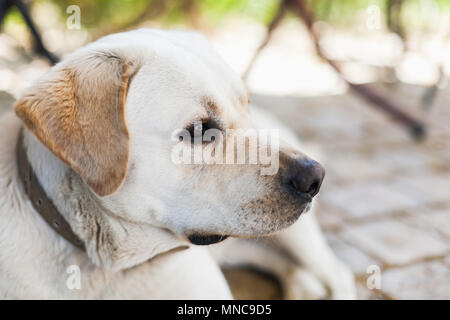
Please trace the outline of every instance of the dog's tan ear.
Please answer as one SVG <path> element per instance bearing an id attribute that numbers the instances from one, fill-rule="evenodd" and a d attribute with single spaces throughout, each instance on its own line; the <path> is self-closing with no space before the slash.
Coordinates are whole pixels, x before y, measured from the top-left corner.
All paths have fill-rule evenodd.
<path id="1" fill-rule="evenodd" d="M 16 114 L 23 120 L 25 124 L 49 150 L 74 169 L 99 197 L 113 194 L 120 186 L 126 175 L 129 153 L 129 135 L 125 119 L 125 102 L 130 79 L 138 69 L 138 63 L 123 58 L 113 53 L 90 52 L 81 58 L 79 57 L 53 67 L 50 72 L 25 94 L 15 105 Z"/>

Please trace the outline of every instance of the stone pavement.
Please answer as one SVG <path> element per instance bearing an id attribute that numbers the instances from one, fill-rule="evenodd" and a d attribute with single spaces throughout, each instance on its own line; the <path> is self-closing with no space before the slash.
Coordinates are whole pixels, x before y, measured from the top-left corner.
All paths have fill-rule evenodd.
<path id="1" fill-rule="evenodd" d="M 386 119 L 384 115 L 372 109 L 357 97 L 346 94 L 342 95 L 310 98 L 280 97 L 255 95 L 253 101 L 274 113 L 309 143 L 317 144 L 321 149 L 327 174 L 319 199 L 318 218 L 330 244 L 336 253 L 356 273 L 359 299 L 450 299 L 450 88 L 440 91 L 430 110 L 424 110 L 419 104 L 424 88 L 408 85 L 396 85 L 389 87 L 378 85 L 379 90 L 384 90 L 393 98 L 401 101 L 405 108 L 425 121 L 428 126 L 428 138 L 420 143 L 412 141 L 404 129 Z M 368 290 L 367 278 L 372 274 L 374 265 L 380 268 L 381 289 Z"/>

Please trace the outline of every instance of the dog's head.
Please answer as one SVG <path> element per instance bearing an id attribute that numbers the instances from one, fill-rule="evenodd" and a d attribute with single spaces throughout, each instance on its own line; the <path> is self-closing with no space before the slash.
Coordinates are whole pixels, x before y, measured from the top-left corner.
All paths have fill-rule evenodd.
<path id="1" fill-rule="evenodd" d="M 236 148 L 249 146 L 250 137 L 240 140 L 230 130 L 257 128 L 249 112 L 247 92 L 240 78 L 220 59 L 202 36 L 193 33 L 146 30 L 138 30 L 106 37 L 78 51 L 53 68 L 16 103 L 15 110 L 28 128 L 50 151 L 74 170 L 105 207 L 126 220 L 170 230 L 176 235 L 197 244 L 207 244 L 219 241 L 227 236 L 257 236 L 271 233 L 291 225 L 308 206 L 318 191 L 324 175 L 323 168 L 296 149 L 271 137 L 265 147 L 257 144 L 257 152 L 270 149 L 273 161 L 277 161 L 277 169 L 270 174 L 261 174 L 261 170 L 274 164 L 239 162 L 239 156 L 232 156 L 230 161 L 202 161 L 189 164 L 174 160 L 174 150 L 192 151 L 194 159 L 196 138 L 211 129 L 220 135 L 212 139 L 202 139 L 195 150 L 217 155 L 219 142 L 224 149 L 236 142 Z M 180 140 L 184 132 L 195 136 Z"/>

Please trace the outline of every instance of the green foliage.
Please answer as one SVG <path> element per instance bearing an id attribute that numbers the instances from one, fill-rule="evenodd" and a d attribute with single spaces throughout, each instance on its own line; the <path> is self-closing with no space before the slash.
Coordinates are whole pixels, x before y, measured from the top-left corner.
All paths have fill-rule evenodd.
<path id="1" fill-rule="evenodd" d="M 148 9 L 152 2 L 147 0 L 39 0 L 39 2 L 52 2 L 60 8 L 61 13 L 61 17 L 66 17 L 66 8 L 71 5 L 77 5 L 81 8 L 82 23 L 84 27 L 90 29 L 90 28 L 106 26 L 119 26 L 128 24 L 139 17 L 143 11 Z"/>
<path id="2" fill-rule="evenodd" d="M 67 18 L 66 8 L 71 5 L 78 5 L 81 10 L 83 28 L 90 29 L 119 30 L 136 25 L 137 22 L 154 21 L 162 25 L 168 25 L 178 23 L 191 24 L 195 21 L 201 21 L 213 26 L 219 23 L 228 16 L 235 15 L 247 18 L 267 25 L 275 13 L 281 0 L 34 0 L 34 4 L 49 2 L 59 7 L 61 19 Z M 401 21 L 396 22 L 408 27 L 423 27 L 435 23 L 435 16 L 427 18 L 424 14 L 424 6 L 430 9 L 430 4 L 437 9 L 439 15 L 450 15 L 450 0 L 307 0 L 317 19 L 344 26 L 350 27 L 354 26 L 356 16 L 367 9 L 371 5 L 378 5 L 385 15 L 390 2 L 402 2 L 402 8 Z M 18 23 L 21 19 L 14 9 L 8 16 L 8 22 Z"/>
<path id="3" fill-rule="evenodd" d="M 276 12 L 280 2 L 279 0 L 225 0 L 221 1 L 213 0 L 205 0 L 201 1 L 197 1 L 200 5 L 202 12 L 208 20 L 217 21 L 221 20 L 224 16 L 232 14 L 237 14 L 262 23 L 267 24 Z"/>
<path id="4" fill-rule="evenodd" d="M 23 23 L 22 17 L 18 9 L 14 7 L 8 14 L 5 20 L 5 23 L 17 23 L 15 24 Z"/>

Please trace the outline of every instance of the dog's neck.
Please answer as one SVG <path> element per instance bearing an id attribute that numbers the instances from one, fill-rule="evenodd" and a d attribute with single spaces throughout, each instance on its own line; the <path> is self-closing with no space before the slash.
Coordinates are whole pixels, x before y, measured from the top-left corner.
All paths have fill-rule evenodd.
<path id="1" fill-rule="evenodd" d="M 60 213 L 69 224 L 76 235 L 84 242 L 87 254 L 96 265 L 106 269 L 117 270 L 134 266 L 147 260 L 159 254 L 181 246 L 185 246 L 185 244 L 166 231 L 152 226 L 133 223 L 120 218 L 103 206 L 99 198 L 95 196 L 82 180 L 79 175 L 47 149 L 30 131 L 24 130 L 24 145 L 30 164 L 47 196 L 53 203 Z"/>

